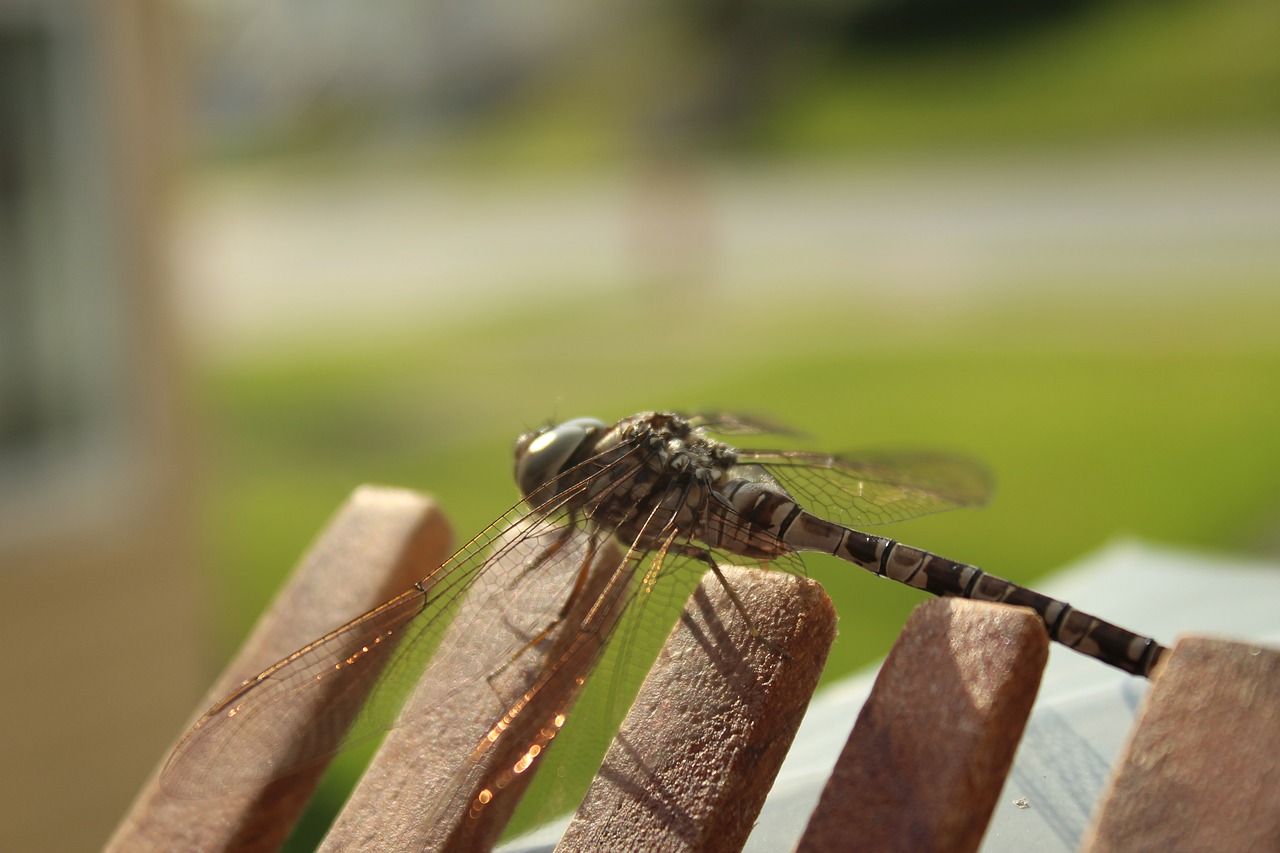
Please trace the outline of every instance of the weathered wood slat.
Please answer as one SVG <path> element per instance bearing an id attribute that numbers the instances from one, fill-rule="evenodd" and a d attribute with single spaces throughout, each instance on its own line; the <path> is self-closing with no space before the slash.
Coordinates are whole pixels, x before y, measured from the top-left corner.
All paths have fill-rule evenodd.
<path id="1" fill-rule="evenodd" d="M 724 573 L 760 635 L 754 638 L 718 579 L 709 573 L 691 598 L 643 686 L 558 850 L 732 851 L 742 848 L 817 684 L 835 633 L 835 612 L 818 583 L 779 572 L 731 568 Z"/>
<path id="2" fill-rule="evenodd" d="M 559 849 L 736 850 L 745 842 L 819 677 L 834 633 L 835 613 L 818 584 L 779 572 L 735 568 L 725 573 L 761 636 L 753 637 L 718 579 L 709 574 L 687 605 Z M 585 538 L 577 534 L 531 571 L 528 552 L 486 566 L 487 582 L 466 601 L 409 705 L 407 722 L 394 729 L 324 844 L 327 850 L 474 850 L 492 846 L 539 763 L 522 761 L 532 743 L 548 744 L 618 612 L 594 615 L 592 632 L 578 630 L 620 556 L 602 548 L 593 574 L 563 620 L 552 618 L 585 553 Z M 1036 695 L 1049 644 L 1039 616 L 1018 608 L 948 597 L 918 606 L 886 662 L 797 850 L 975 850 L 982 838 Z M 1162 662 L 1135 732 L 1084 847 L 1090 851 L 1197 849 L 1279 850 L 1280 842 L 1280 652 L 1221 640 L 1184 637 Z M 404 491 L 363 487 L 339 510 L 208 695 L 202 709 L 271 663 L 405 588 L 449 556 L 448 526 L 428 498 Z M 177 799 L 160 789 L 157 769 L 107 846 L 108 850 L 275 850 L 291 830 L 324 768 L 317 765 L 247 790 L 199 799 Z M 511 636 L 467 630 L 502 623 L 514 614 L 552 614 L 546 636 L 528 637 L 529 624 L 510 624 Z M 510 702 L 532 684 L 537 687 L 493 749 L 477 749 Z M 342 712 L 320 694 L 328 721 L 359 711 L 361 696 L 341 696 Z M 523 648 L 509 666 L 493 671 L 493 649 Z M 305 710 L 281 717 L 304 738 L 309 718 Z"/>
<path id="3" fill-rule="evenodd" d="M 249 638 L 199 705 L 200 712 L 250 677 L 324 633 L 400 592 L 448 556 L 452 537 L 445 519 L 430 499 L 412 492 L 366 486 L 356 490 L 333 518 L 262 616 Z M 324 768 L 317 765 L 255 788 L 199 799 L 178 799 L 160 789 L 158 766 L 108 844 L 107 851 L 252 851 L 277 849 L 296 822 Z M 289 717 L 301 737 L 308 724 L 304 714 Z M 247 753 L 242 760 L 252 763 L 257 757 Z"/>
<path id="4" fill-rule="evenodd" d="M 916 607 L 883 667 L 798 846 L 799 851 L 961 851 L 978 849 L 1038 690 L 1050 643 L 1041 619 L 1028 609 L 950 598 L 928 601 Z"/>
<path id="5" fill-rule="evenodd" d="M 1220 639 L 1181 637 L 1163 663 L 1083 849 L 1091 852 L 1184 850 L 1280 851 L 1280 651 Z"/>
<path id="6" fill-rule="evenodd" d="M 321 846 L 325 851 L 444 850 L 484 850 L 494 845 L 540 762 L 522 762 L 532 743 L 543 749 L 555 735 L 557 717 L 568 712 L 616 612 L 600 614 L 593 633 L 578 630 L 621 560 L 620 553 L 610 545 L 596 553 L 595 569 L 566 614 L 549 632 L 496 672 L 490 662 L 534 639 L 502 616 L 512 597 L 519 596 L 521 613 L 554 615 L 562 604 L 559 596 L 571 587 L 585 558 L 586 536 L 575 534 L 554 558 L 529 570 L 528 555 L 507 555 L 485 566 L 489 584 L 472 590 L 453 619 L 437 654 L 405 705 L 400 724 L 391 731 Z M 511 709 L 511 700 L 536 687 L 536 693 L 505 727 L 495 745 L 478 751 L 497 722 Z M 554 664 L 555 676 L 541 681 L 541 673 Z"/>

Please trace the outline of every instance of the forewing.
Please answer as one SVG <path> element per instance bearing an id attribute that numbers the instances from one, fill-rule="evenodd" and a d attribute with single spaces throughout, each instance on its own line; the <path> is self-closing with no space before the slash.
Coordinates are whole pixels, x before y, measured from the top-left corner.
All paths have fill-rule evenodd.
<path id="1" fill-rule="evenodd" d="M 161 784 L 166 792 L 177 797 L 205 797 L 255 786 L 322 761 L 354 744 L 377 737 L 396 724 L 400 708 L 435 652 L 439 669 L 489 680 L 499 704 L 512 701 L 522 692 L 519 683 L 504 688 L 494 674 L 508 670 L 547 627 L 572 589 L 581 566 L 561 564 L 584 556 L 574 525 L 581 520 L 568 510 L 571 501 L 598 478 L 625 479 L 637 464 L 626 448 L 583 463 L 592 478 L 523 515 L 515 506 L 416 586 L 291 655 L 242 685 L 204 714 L 178 744 L 162 771 Z M 436 691 L 436 705 L 445 705 L 460 691 L 461 683 Z"/>
<path id="2" fill-rule="evenodd" d="M 702 428 L 709 432 L 724 436 L 761 435 L 769 434 L 787 436 L 799 436 L 803 434 L 788 426 L 762 417 L 737 413 L 719 412 L 710 412 L 693 415 L 687 419 L 692 426 Z"/>
<path id="3" fill-rule="evenodd" d="M 161 784 L 167 793 L 180 797 L 212 796 L 261 784 L 323 760 L 352 745 L 378 736 L 394 725 L 403 700 L 417 682 L 428 659 L 440 644 L 461 601 L 468 596 L 496 597 L 510 580 L 489 569 L 493 564 L 517 565 L 537 559 L 567 523 L 563 515 L 521 518 L 513 510 L 416 586 L 280 661 L 240 687 L 204 714 L 174 749 L 162 772 Z M 511 595 L 491 615 L 492 620 L 508 618 L 513 611 L 529 621 L 521 595 Z M 492 650 L 495 658 L 517 653 L 514 640 L 505 648 Z M 483 632 L 485 626 L 475 621 L 458 629 Z M 476 663 L 482 673 L 487 661 Z"/>
<path id="4" fill-rule="evenodd" d="M 694 545 L 690 531 L 668 525 L 671 516 L 634 506 L 631 518 L 644 533 L 631 542 L 616 542 L 622 553 L 616 572 L 599 594 L 600 608 L 607 616 L 593 620 L 600 626 L 590 629 L 601 645 L 597 652 L 596 670 L 564 729 L 565 744 L 558 743 L 542 760 L 550 760 L 552 767 L 540 770 L 521 806 L 522 818 L 538 824 L 571 810 L 581 799 L 625 713 L 692 589 L 696 586 L 706 566 L 683 552 Z M 679 494 L 675 487 L 666 496 Z"/>
<path id="5" fill-rule="evenodd" d="M 780 484 L 809 510 L 844 525 L 872 525 L 894 522 L 954 508 L 980 506 L 990 497 L 991 481 L 988 472 L 980 463 L 962 456 L 924 452 L 889 452 L 861 455 L 857 458 L 800 451 L 739 450 L 740 476 L 758 476 L 760 471 Z"/>
<path id="6" fill-rule="evenodd" d="M 166 794 L 184 799 L 217 796 L 263 783 L 331 756 L 346 742 L 352 720 L 393 653 L 396 635 L 426 608 L 425 597 L 414 588 L 280 662 L 238 688 L 208 711 L 180 741 L 163 768 L 160 783 Z"/>

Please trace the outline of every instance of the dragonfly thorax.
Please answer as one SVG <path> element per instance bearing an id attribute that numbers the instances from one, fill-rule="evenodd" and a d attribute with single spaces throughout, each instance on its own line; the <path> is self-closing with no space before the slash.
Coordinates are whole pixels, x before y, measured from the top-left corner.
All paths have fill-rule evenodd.
<path id="1" fill-rule="evenodd" d="M 542 506 L 558 495 L 566 496 L 561 506 L 583 508 L 606 524 L 620 523 L 655 492 L 663 494 L 662 505 L 701 501 L 709 491 L 727 482 L 738 458 L 734 447 L 707 437 L 703 430 L 679 414 L 647 412 L 624 419 L 611 426 L 595 419 L 576 419 L 522 436 L 516 444 L 516 478 L 523 495 L 532 507 Z"/>
<path id="2" fill-rule="evenodd" d="M 737 463 L 737 454 L 732 446 L 707 437 L 702 429 L 694 426 L 683 416 L 671 413 L 643 413 L 623 420 L 600 441 L 601 447 L 606 446 L 615 435 L 618 443 L 642 443 L 653 453 L 649 463 L 657 473 L 680 478 L 691 478 L 701 485 L 710 485 L 722 482 L 727 478 L 729 470 Z"/>
<path id="3" fill-rule="evenodd" d="M 621 420 L 600 437 L 591 456 L 578 471 L 565 472 L 558 484 L 563 488 L 580 482 L 584 487 L 580 495 L 570 502 L 598 525 L 625 540 L 650 545 L 653 539 L 677 529 L 696 539 L 707 500 L 731 479 L 731 471 L 737 463 L 737 452 L 732 447 L 707 437 L 702 429 L 678 414 L 649 412 Z"/>

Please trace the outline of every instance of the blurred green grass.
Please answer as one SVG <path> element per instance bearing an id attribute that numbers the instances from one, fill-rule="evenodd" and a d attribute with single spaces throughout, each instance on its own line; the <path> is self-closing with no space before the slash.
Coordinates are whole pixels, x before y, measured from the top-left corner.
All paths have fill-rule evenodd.
<path id="1" fill-rule="evenodd" d="M 354 486 L 369 481 L 411 486 L 437 495 L 462 536 L 477 530 L 516 500 L 509 453 L 518 432 L 551 419 L 588 415 L 610 419 L 648 408 L 687 410 L 722 407 L 766 414 L 806 431 L 815 447 L 838 450 L 897 446 L 954 449 L 985 459 L 999 483 L 990 507 L 894 525 L 895 535 L 1027 581 L 1123 534 L 1233 552 L 1262 549 L 1280 503 L 1280 352 L 1266 344 L 1267 311 L 1255 311 L 1237 323 L 1188 306 L 1182 316 L 1082 311 L 1087 330 L 1064 315 L 962 317 L 952 324 L 862 313 L 835 300 L 834 309 L 721 318 L 721 328 L 709 328 L 701 310 L 663 312 L 634 304 L 550 319 L 526 314 L 334 354 L 313 353 L 218 368 L 207 377 L 205 403 L 210 419 L 210 559 L 219 580 L 224 648 L 241 635 L 310 538 Z M 858 600 L 874 594 L 887 600 L 859 609 L 859 622 L 910 593 L 887 590 L 841 568 L 822 580 Z M 883 636 L 877 649 L 843 641 L 832 672 L 844 672 L 883 651 Z M 1215 327 L 1235 344 L 1213 337 Z"/>
<path id="2" fill-rule="evenodd" d="M 836 450 L 911 447 L 962 451 L 987 461 L 999 485 L 987 509 L 943 514 L 886 528 L 894 537 L 1027 583 L 1124 535 L 1201 549 L 1254 553 L 1274 549 L 1280 512 L 1280 351 L 1274 333 L 1280 298 L 1262 292 L 1248 304 L 1168 299 L 999 306 L 948 315 L 931 311 L 871 309 L 851 299 L 758 300 L 739 306 L 691 295 L 521 308 L 477 322 L 330 353 L 324 347 L 211 369 L 203 384 L 209 421 L 211 497 L 207 525 L 221 647 L 230 650 L 331 512 L 359 482 L 407 485 L 436 495 L 463 539 L 514 503 L 510 451 L 516 433 L 549 420 L 586 415 L 610 419 L 645 409 L 733 409 L 768 415 L 807 432 L 814 447 Z M 840 678 L 884 654 L 919 595 L 834 562 L 810 557 L 805 564 L 835 600 L 841 629 L 824 678 Z"/>
<path id="3" fill-rule="evenodd" d="M 1280 25 L 1280 6 L 1263 0 L 1233 0 L 1229 2 L 1129 3 L 1097 4 L 1031 33 L 959 42 L 944 48 L 932 41 L 917 50 L 893 53 L 875 49 L 839 59 L 813 60 L 803 76 L 805 84 L 787 92 L 763 124 L 760 136 L 779 151 L 847 153 L 852 149 L 943 150 L 1065 146 L 1093 139 L 1148 138 L 1159 134 L 1274 130 L 1280 118 L 1275 92 L 1280 80 L 1280 55 L 1271 36 Z"/>

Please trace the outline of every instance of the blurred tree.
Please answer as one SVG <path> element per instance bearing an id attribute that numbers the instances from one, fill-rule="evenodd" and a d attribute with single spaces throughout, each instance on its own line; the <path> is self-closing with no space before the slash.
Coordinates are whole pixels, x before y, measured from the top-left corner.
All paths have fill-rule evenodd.
<path id="1" fill-rule="evenodd" d="M 1020 33 L 1060 23 L 1067 19 L 1083 15 L 1096 5 L 1092 0 L 1044 0 L 1034 3 L 1006 0 L 867 0 L 842 5 L 842 41 L 849 50 L 873 47 L 884 49 L 901 48 L 989 39 L 993 37 L 1013 37 Z"/>

